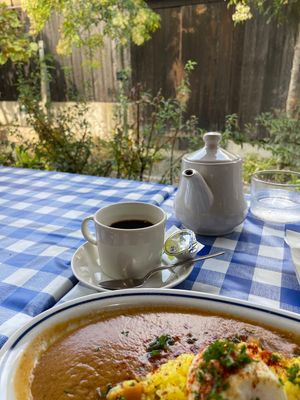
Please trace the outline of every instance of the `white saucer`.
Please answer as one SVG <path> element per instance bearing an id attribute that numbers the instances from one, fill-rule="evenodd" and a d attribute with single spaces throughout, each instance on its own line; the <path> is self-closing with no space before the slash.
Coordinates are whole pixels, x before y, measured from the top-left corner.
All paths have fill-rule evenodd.
<path id="1" fill-rule="evenodd" d="M 85 285 L 98 291 L 109 291 L 101 286 L 101 281 L 109 280 L 110 278 L 102 272 L 99 260 L 97 247 L 88 242 L 86 242 L 76 250 L 71 261 L 71 268 L 76 278 Z M 170 288 L 177 285 L 187 278 L 193 269 L 194 265 L 188 265 L 174 268 L 173 272 L 170 270 L 164 270 L 155 274 L 141 287 L 146 288 Z"/>

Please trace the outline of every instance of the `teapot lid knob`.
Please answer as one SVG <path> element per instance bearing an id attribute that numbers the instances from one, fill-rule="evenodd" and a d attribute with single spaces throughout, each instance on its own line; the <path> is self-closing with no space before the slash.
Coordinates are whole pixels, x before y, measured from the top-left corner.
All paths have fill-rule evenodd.
<path id="1" fill-rule="evenodd" d="M 198 163 L 216 163 L 220 162 L 221 164 L 235 162 L 241 160 L 239 156 L 235 155 L 220 147 L 219 144 L 222 138 L 222 134 L 218 132 L 208 132 L 203 135 L 203 139 L 205 143 L 204 147 L 192 153 L 185 155 L 183 159 L 187 162 Z M 193 168 L 193 164 L 187 164 L 187 167 Z"/>
<path id="2" fill-rule="evenodd" d="M 203 139 L 205 143 L 206 146 L 210 148 L 216 148 L 218 147 L 222 137 L 221 133 L 217 132 L 208 132 L 204 134 Z"/>

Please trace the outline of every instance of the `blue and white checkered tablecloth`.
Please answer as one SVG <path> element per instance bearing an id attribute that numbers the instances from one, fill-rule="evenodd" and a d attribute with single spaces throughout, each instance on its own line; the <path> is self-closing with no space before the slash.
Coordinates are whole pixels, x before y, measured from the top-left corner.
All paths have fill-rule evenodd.
<path id="1" fill-rule="evenodd" d="M 222 237 L 197 236 L 198 241 L 206 246 L 200 254 L 224 250 L 226 254 L 215 258 L 196 263 L 195 267 L 189 277 L 176 288 L 200 291 L 246 300 L 250 302 L 300 313 L 300 288 L 292 261 L 290 249 L 284 240 L 286 228 L 299 232 L 299 243 L 300 241 L 300 224 L 287 225 L 264 222 L 255 218 L 249 210 L 246 220 L 231 233 Z M 169 215 L 172 214 L 174 193 L 163 203 L 162 207 Z M 180 224 L 173 215 L 169 218 L 168 226 L 174 225 L 180 227 Z"/>
<path id="2" fill-rule="evenodd" d="M 94 214 L 97 209 L 110 203 L 122 201 L 146 201 L 160 206 L 174 191 L 174 187 L 156 184 L 80 175 L 32 170 L 0 167 L 0 347 L 10 335 L 36 315 L 57 303 L 77 282 L 72 273 L 70 266 L 71 258 L 76 249 L 84 242 L 80 228 L 81 220 L 88 215 Z"/>
<path id="3" fill-rule="evenodd" d="M 71 273 L 70 263 L 73 253 L 84 241 L 80 228 L 81 221 L 86 216 L 92 214 L 100 207 L 117 201 L 145 201 L 160 205 L 168 214 L 167 229 L 173 225 L 180 226 L 173 214 L 174 187 L 155 184 L 79 175 L 23 169 L 2 168 L 0 171 L 0 346 L 17 329 L 36 315 L 57 303 L 61 299 L 67 299 L 87 293 L 81 285 L 74 286 L 77 282 Z M 223 295 L 300 313 L 300 287 L 296 277 L 289 249 L 284 240 L 285 226 L 265 223 L 256 219 L 249 213 L 245 221 L 230 234 L 223 237 L 210 237 L 198 236 L 198 240 L 206 246 L 200 252 L 204 254 L 225 249 L 225 254 L 218 258 L 198 262 L 190 275 L 178 288 L 209 292 Z M 300 224 L 288 227 L 300 232 Z"/>

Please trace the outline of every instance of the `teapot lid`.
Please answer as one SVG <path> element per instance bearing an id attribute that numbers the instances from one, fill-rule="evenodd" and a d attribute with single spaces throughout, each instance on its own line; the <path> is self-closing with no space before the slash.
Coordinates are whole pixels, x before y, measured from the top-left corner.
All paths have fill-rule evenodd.
<path id="1" fill-rule="evenodd" d="M 219 145 L 219 141 L 220 143 L 222 137 L 221 133 L 217 132 L 208 132 L 204 134 L 203 139 L 205 143 L 204 147 L 192 153 L 190 153 L 184 156 L 184 159 L 188 161 L 204 163 L 229 163 L 234 162 L 240 160 L 240 157 L 229 152 L 223 149 Z"/>

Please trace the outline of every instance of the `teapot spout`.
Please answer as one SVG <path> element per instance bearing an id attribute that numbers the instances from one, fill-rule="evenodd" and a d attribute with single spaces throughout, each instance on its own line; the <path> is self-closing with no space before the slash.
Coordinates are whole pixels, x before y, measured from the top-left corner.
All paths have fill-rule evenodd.
<path id="1" fill-rule="evenodd" d="M 197 208 L 203 210 L 204 212 L 208 211 L 208 208 L 212 205 L 214 197 L 212 192 L 210 188 L 202 176 L 197 170 L 189 168 L 190 169 L 185 169 L 182 173 L 182 178 L 191 181 L 189 186 L 193 186 L 193 191 L 192 195 L 196 195 L 198 204 Z"/>
<path id="2" fill-rule="evenodd" d="M 178 190 L 176 194 L 174 207 L 176 216 L 185 226 L 195 231 L 198 229 L 198 222 L 202 214 L 208 213 L 214 199 L 213 193 L 202 176 L 197 170 L 189 168 L 184 170 L 182 173 Z"/>

